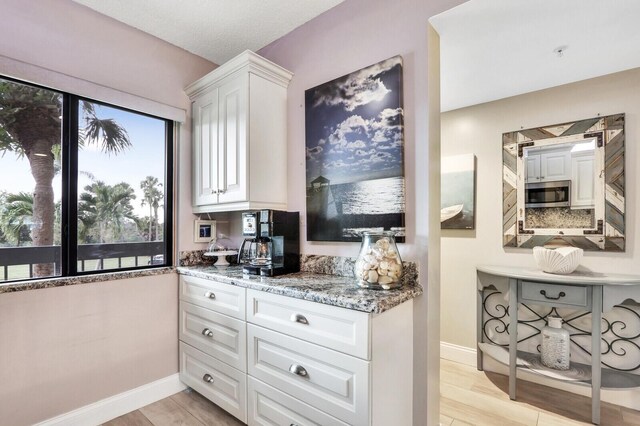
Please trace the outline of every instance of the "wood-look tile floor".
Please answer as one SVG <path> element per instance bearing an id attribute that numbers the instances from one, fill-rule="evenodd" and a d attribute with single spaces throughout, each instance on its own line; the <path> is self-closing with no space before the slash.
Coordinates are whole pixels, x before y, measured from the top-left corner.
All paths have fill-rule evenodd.
<path id="1" fill-rule="evenodd" d="M 462 426 L 466 425 L 491 426 L 529 425 L 538 426 L 591 425 L 591 398 L 581 396 L 521 380 L 518 381 L 518 401 L 511 401 L 508 396 L 508 377 L 488 372 L 479 372 L 473 367 L 441 359 L 441 381 L 440 424 L 444 426 Z M 240 426 L 244 424 L 194 391 L 186 390 L 105 423 L 104 426 Z M 601 426 L 640 426 L 640 412 L 608 403 L 601 403 Z"/>

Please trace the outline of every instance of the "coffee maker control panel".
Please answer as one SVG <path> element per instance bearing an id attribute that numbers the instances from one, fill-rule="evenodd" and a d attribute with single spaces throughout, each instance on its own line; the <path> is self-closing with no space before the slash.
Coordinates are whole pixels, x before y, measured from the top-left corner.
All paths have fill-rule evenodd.
<path id="1" fill-rule="evenodd" d="M 242 232 L 243 236 L 248 237 L 255 237 L 258 235 L 257 232 L 258 225 L 257 221 L 257 217 L 256 213 L 250 212 L 246 212 L 242 214 Z"/>

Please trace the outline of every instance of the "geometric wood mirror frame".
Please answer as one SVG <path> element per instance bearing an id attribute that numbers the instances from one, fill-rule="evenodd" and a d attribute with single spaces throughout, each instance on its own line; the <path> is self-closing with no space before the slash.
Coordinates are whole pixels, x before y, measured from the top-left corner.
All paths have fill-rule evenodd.
<path id="1" fill-rule="evenodd" d="M 503 243 L 505 247 L 531 248 L 537 246 L 573 246 L 592 251 L 625 251 L 625 240 L 624 113 L 553 125 L 503 133 Z"/>

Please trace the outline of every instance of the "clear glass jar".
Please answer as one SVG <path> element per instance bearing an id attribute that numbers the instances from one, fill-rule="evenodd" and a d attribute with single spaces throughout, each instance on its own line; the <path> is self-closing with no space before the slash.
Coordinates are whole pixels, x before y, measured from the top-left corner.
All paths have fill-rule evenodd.
<path id="1" fill-rule="evenodd" d="M 400 279 L 403 271 L 402 262 L 395 241 L 395 233 L 390 231 L 385 231 L 381 232 L 364 232 L 361 248 L 355 264 L 355 273 L 359 286 L 367 288 L 387 290 L 400 287 L 401 283 Z"/>
<path id="2" fill-rule="evenodd" d="M 548 325 L 541 330 L 541 360 L 542 364 L 550 368 L 561 370 L 568 370 L 570 367 L 570 336 L 568 331 L 562 328 L 562 318 L 550 316 L 548 318 Z"/>

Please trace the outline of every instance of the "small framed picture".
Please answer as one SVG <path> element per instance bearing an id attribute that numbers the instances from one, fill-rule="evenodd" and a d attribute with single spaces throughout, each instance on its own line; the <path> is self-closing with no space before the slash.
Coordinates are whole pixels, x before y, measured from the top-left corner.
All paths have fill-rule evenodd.
<path id="1" fill-rule="evenodd" d="M 216 236 L 216 220 L 195 220 L 194 235 L 194 242 L 199 243 L 206 243 L 210 242 L 212 238 Z"/>

